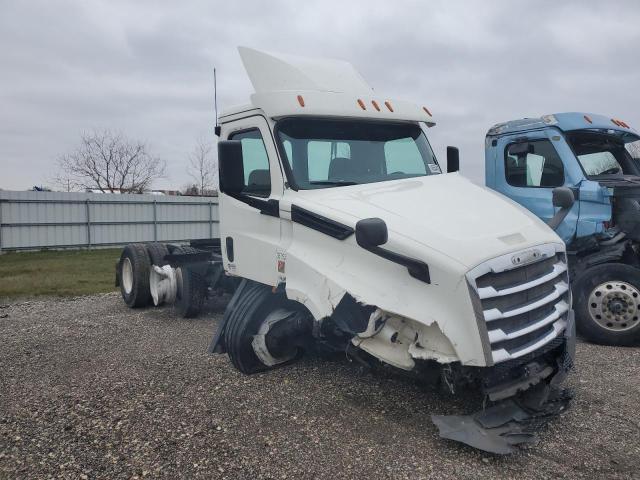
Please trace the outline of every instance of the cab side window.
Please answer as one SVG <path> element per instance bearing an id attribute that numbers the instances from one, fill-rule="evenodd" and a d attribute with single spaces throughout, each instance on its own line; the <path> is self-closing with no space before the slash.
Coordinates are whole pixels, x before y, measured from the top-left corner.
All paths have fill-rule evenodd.
<path id="1" fill-rule="evenodd" d="M 268 156 L 261 133 L 258 129 L 251 129 L 230 135 L 229 140 L 240 140 L 242 146 L 245 187 L 243 192 L 251 195 L 263 197 L 268 197 L 271 192 L 269 161 Z"/>
<path id="2" fill-rule="evenodd" d="M 536 187 L 551 188 L 564 185 L 564 168 L 562 162 L 550 140 L 540 140 L 529 142 L 516 143 L 508 145 L 505 155 L 505 174 L 508 185 L 518 187 Z"/>

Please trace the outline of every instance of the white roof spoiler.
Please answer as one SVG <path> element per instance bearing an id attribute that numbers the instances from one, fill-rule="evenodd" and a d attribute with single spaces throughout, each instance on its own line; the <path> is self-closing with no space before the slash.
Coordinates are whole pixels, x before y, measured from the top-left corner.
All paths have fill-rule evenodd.
<path id="1" fill-rule="evenodd" d="M 356 69 L 349 62 L 331 59 L 318 59 L 271 53 L 264 52 L 245 47 L 238 47 L 240 56 L 256 93 L 287 91 L 316 91 L 340 93 L 371 94 L 372 89 Z"/>
<path id="2" fill-rule="evenodd" d="M 374 91 L 355 68 L 347 61 L 308 58 L 279 54 L 268 53 L 245 47 L 238 47 L 240 56 L 255 90 L 251 98 L 251 105 L 262 110 L 267 116 L 275 119 L 291 116 L 319 116 L 363 118 L 418 122 L 424 122 L 430 127 L 435 125 L 435 120 L 427 107 L 396 99 L 391 99 Z"/>

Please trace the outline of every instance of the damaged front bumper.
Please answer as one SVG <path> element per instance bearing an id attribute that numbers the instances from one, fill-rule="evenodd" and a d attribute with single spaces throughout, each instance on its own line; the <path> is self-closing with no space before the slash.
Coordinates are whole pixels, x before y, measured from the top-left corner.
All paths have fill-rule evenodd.
<path id="1" fill-rule="evenodd" d="M 571 394 L 560 387 L 573 365 L 575 354 L 575 322 L 572 310 L 567 317 L 567 326 L 563 336 L 556 339 L 542 351 L 537 351 L 534 356 L 523 357 L 513 362 L 506 362 L 494 367 L 470 370 L 461 367 L 457 372 L 453 370 L 448 373 L 449 381 L 445 376 L 445 381 L 453 386 L 460 376 L 475 377 L 479 381 L 490 404 L 478 412 L 468 415 L 431 416 L 433 421 L 439 429 L 441 437 L 458 441 L 479 449 L 498 454 L 512 453 L 517 445 L 536 442 L 536 431 L 543 427 L 548 419 L 564 411 L 570 402 Z"/>

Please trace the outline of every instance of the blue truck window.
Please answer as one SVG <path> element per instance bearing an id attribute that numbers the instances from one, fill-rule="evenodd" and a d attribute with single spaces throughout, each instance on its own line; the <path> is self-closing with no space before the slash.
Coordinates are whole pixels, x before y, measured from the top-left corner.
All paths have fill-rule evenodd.
<path id="1" fill-rule="evenodd" d="M 640 175 L 640 165 L 637 160 L 639 153 L 637 136 L 626 134 L 622 135 L 608 132 L 579 130 L 565 134 L 567 139 L 587 177 L 594 177 L 602 175 L 615 175 L 619 174 Z"/>
<path id="2" fill-rule="evenodd" d="M 621 172 L 622 168 L 612 153 L 608 151 L 596 152 L 577 156 L 587 176 L 594 176 L 610 171 L 613 173 Z"/>
<path id="3" fill-rule="evenodd" d="M 564 185 L 564 170 L 562 162 L 551 142 L 547 140 L 541 140 L 522 143 L 514 143 L 507 146 L 505 154 L 505 176 L 509 185 L 517 187 L 536 187 L 551 188 Z"/>
<path id="4" fill-rule="evenodd" d="M 635 140 L 637 141 L 630 142 L 625 145 L 625 147 L 628 152 L 632 157 L 635 160 L 640 160 L 640 140 Z"/>

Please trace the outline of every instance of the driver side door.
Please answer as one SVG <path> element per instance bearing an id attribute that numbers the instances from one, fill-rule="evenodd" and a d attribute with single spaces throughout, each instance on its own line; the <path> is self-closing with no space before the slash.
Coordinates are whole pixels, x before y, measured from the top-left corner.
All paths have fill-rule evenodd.
<path id="1" fill-rule="evenodd" d="M 498 146 L 498 152 L 502 152 L 503 162 L 498 161 L 496 167 L 497 176 L 501 179 L 499 191 L 525 207 L 546 223 L 555 215 L 556 210 L 552 202 L 553 188 L 564 186 L 575 188 L 566 174 L 562 159 L 554 145 L 554 139 L 547 136 L 546 132 L 531 132 L 527 137 L 517 136 L 508 136 L 501 139 Z M 565 242 L 569 242 L 575 237 L 580 203 L 576 202 L 565 219 L 555 231 Z"/>

